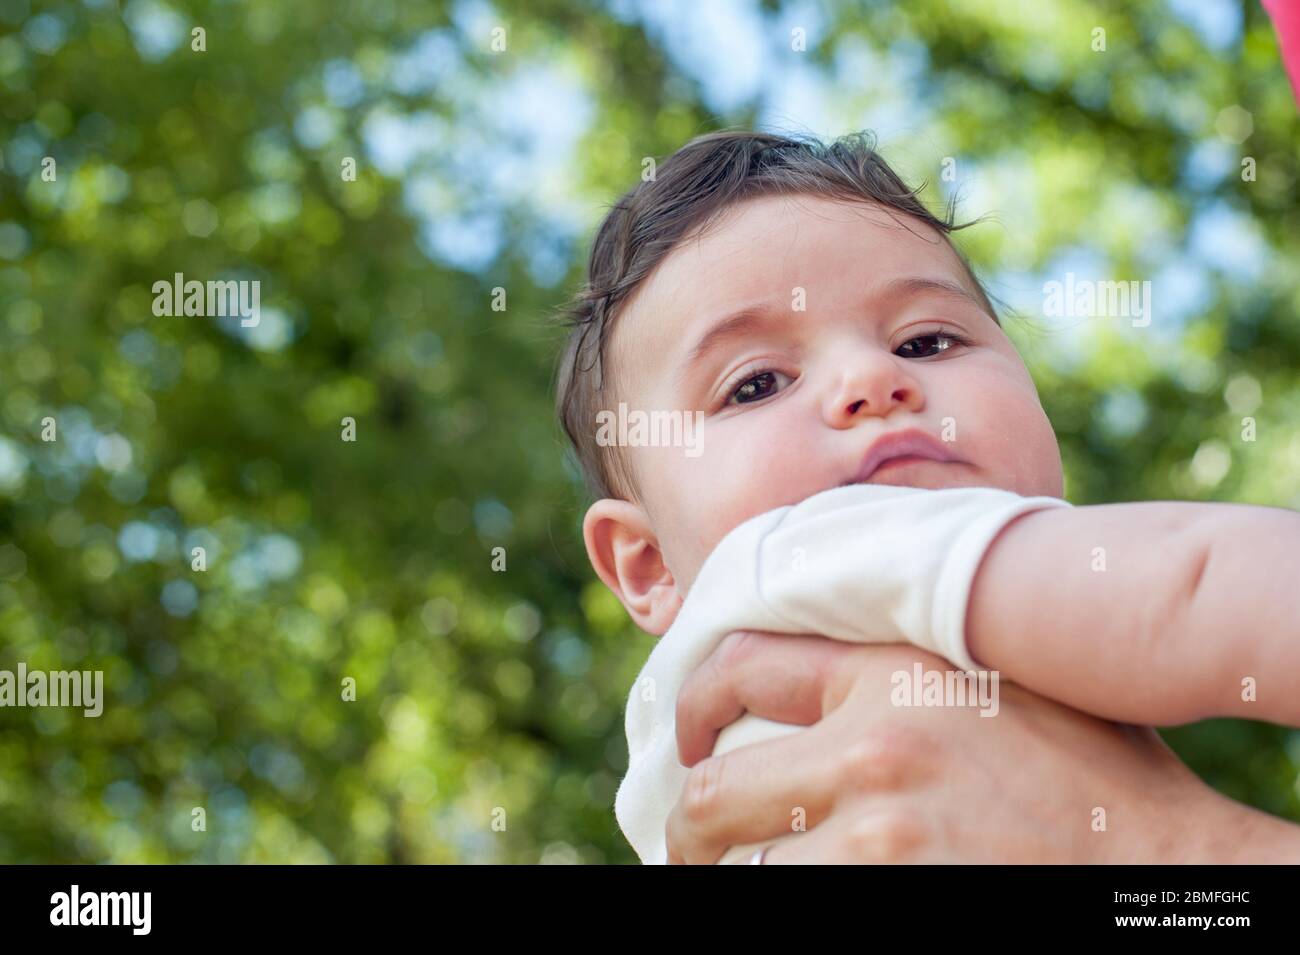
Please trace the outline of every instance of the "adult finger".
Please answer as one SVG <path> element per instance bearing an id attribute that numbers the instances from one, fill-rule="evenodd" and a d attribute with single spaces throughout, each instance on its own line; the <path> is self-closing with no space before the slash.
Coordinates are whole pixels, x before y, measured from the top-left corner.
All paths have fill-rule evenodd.
<path id="1" fill-rule="evenodd" d="M 816 726 L 775 739 L 742 747 L 704 761 L 692 768 L 668 819 L 665 831 L 669 863 L 710 864 L 717 861 L 729 846 L 756 843 L 790 833 L 795 819 L 810 827 L 828 815 L 837 796 L 842 770 L 840 761 L 824 757 L 838 745 L 829 737 L 816 746 L 810 735 L 833 737 L 840 732 L 840 726 L 823 721 Z"/>
<path id="2" fill-rule="evenodd" d="M 747 712 L 779 722 L 808 726 L 820 720 L 844 698 L 854 668 L 845 665 L 849 658 L 862 654 L 867 648 L 813 635 L 790 635 L 741 630 L 728 636 L 686 680 L 678 696 L 675 718 L 679 761 L 689 768 L 712 753 L 719 732 Z"/>
<path id="3" fill-rule="evenodd" d="M 927 826 L 913 814 L 902 812 L 886 804 L 872 806 L 859 803 L 844 808 L 813 828 L 773 843 L 762 856 L 762 865 L 891 864 L 921 861 L 933 840 Z M 751 855 L 731 864 L 748 864 L 754 859 Z"/>

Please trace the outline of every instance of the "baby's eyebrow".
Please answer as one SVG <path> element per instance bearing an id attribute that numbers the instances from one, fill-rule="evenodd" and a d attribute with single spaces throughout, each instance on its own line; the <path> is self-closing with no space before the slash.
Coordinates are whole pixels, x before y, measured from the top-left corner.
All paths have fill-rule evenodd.
<path id="1" fill-rule="evenodd" d="M 693 347 L 681 367 L 679 377 L 683 378 L 710 352 L 732 339 L 745 337 L 761 327 L 773 325 L 779 321 L 777 313 L 765 303 L 754 303 L 733 311 L 712 325 Z"/>
<path id="2" fill-rule="evenodd" d="M 985 306 L 974 297 L 969 290 L 959 283 L 948 279 L 915 276 L 896 279 L 888 283 L 881 289 L 873 294 L 872 298 L 890 298 L 923 294 L 936 294 L 957 298 L 981 311 L 986 311 Z"/>

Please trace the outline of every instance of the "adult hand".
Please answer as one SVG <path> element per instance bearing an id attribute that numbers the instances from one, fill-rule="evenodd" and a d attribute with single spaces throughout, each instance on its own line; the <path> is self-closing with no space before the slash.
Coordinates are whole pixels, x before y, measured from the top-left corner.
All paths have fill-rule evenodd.
<path id="1" fill-rule="evenodd" d="M 666 826 L 669 863 L 714 863 L 732 846 L 771 842 L 789 835 L 800 808 L 808 830 L 782 840 L 766 854 L 766 863 L 974 862 L 1057 863 L 1300 861 L 1300 828 L 1232 802 L 1203 784 L 1150 729 L 1102 721 L 1009 684 L 1000 682 L 998 715 L 984 718 L 975 707 L 896 706 L 891 703 L 892 675 L 921 663 L 925 671 L 951 669 L 945 660 L 908 646 L 860 646 L 809 635 L 794 636 L 746 632 L 730 635 L 685 683 L 677 704 L 678 756 L 691 773 Z M 717 734 L 747 711 L 759 717 L 810 727 L 794 734 L 711 757 Z"/>

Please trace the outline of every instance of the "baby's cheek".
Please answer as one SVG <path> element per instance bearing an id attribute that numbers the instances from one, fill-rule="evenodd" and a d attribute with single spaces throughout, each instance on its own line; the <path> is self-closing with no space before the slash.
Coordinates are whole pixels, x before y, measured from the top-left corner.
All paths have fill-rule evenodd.
<path id="1" fill-rule="evenodd" d="M 654 527 L 665 556 L 679 583 L 688 587 L 704 560 L 726 533 L 744 518 L 735 519 L 732 513 L 742 511 L 746 503 L 731 489 L 735 478 L 727 472 L 728 465 L 725 456 L 708 453 L 689 459 L 679 450 L 675 453 L 660 451 L 646 455 L 647 466 L 642 471 L 642 487 Z"/>
<path id="2" fill-rule="evenodd" d="M 779 454 L 745 453 L 719 454 L 716 459 L 702 466 L 681 485 L 696 529 L 696 542 L 706 555 L 733 529 L 748 520 L 776 508 L 796 503 L 814 494 L 837 485 L 841 479 L 832 476 L 814 449 L 789 446 Z"/>
<path id="3" fill-rule="evenodd" d="M 1061 480 L 1061 463 L 1059 449 L 1054 430 L 1034 395 L 1027 398 L 1020 389 L 1008 389 L 1006 393 L 999 396 L 1000 400 L 990 419 L 992 433 L 983 451 L 985 457 L 993 457 L 995 465 L 1006 471 L 1007 485 L 1021 493 L 1059 495 Z"/>
<path id="4" fill-rule="evenodd" d="M 677 465 L 664 474 L 670 481 L 659 491 L 666 506 L 661 513 L 671 524 L 670 540 L 663 541 L 666 547 L 675 549 L 679 574 L 689 567 L 691 576 L 728 532 L 749 518 L 763 511 L 760 490 L 745 472 L 742 459 L 729 461 L 720 456 L 714 461 L 705 456 L 685 466 Z"/>

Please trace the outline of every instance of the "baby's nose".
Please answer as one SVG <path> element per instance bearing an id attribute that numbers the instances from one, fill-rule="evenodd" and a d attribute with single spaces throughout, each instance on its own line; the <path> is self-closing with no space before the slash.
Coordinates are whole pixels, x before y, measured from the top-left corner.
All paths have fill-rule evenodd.
<path id="1" fill-rule="evenodd" d="M 888 356 L 880 356 L 869 359 L 860 359 L 843 371 L 826 400 L 824 416 L 832 427 L 850 427 L 862 417 L 886 417 L 900 407 L 919 412 L 924 406 L 924 397 L 920 384 L 906 369 L 901 360 Z"/>

